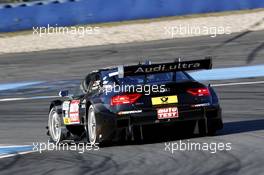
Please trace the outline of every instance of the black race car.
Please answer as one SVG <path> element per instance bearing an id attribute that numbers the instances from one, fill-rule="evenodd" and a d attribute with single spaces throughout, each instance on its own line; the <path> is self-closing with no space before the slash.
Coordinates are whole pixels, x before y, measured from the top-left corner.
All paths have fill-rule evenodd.
<path id="1" fill-rule="evenodd" d="M 203 84 L 194 80 L 186 71 L 212 68 L 212 60 L 208 58 L 200 60 L 184 61 L 178 61 L 167 63 L 152 64 L 149 62 L 126 66 L 120 66 L 100 69 L 87 75 L 80 85 L 79 92 L 74 95 L 69 95 L 67 91 L 60 91 L 61 100 L 56 100 L 51 103 L 48 122 L 48 134 L 53 142 L 60 142 L 66 140 L 73 140 L 78 141 L 85 140 L 92 144 L 123 139 L 127 139 L 132 140 L 136 138 L 143 139 L 144 132 L 144 128 L 151 125 L 155 126 L 164 124 L 168 125 L 172 125 L 180 122 L 184 125 L 189 126 L 190 132 L 197 132 L 201 135 L 214 135 L 217 130 L 222 129 L 223 125 L 221 115 L 221 110 L 217 96 L 212 87 Z"/>

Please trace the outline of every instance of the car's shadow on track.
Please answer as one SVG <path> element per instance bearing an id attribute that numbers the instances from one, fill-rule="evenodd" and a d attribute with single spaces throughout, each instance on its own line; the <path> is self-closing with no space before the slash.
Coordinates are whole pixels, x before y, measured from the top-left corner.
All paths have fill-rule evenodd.
<path id="1" fill-rule="evenodd" d="M 133 141 L 131 140 L 124 141 L 124 140 L 117 142 L 112 143 L 108 145 L 104 145 L 104 147 L 111 146 L 120 146 L 133 145 L 137 145 L 152 144 L 166 142 L 181 140 L 189 139 L 191 138 L 200 137 L 197 135 L 191 134 L 189 130 L 189 133 L 188 130 L 182 126 L 175 127 L 175 126 L 165 126 L 161 127 L 157 127 L 145 128 L 143 132 L 144 133 L 143 140 L 139 138 L 137 138 L 134 140 Z"/>
<path id="2" fill-rule="evenodd" d="M 198 138 L 200 137 L 199 135 L 191 134 L 184 134 L 180 132 L 174 135 L 174 134 L 168 134 L 168 132 L 172 133 L 170 132 L 172 131 L 159 132 L 161 131 L 154 131 L 151 133 L 152 137 L 149 135 L 144 138 L 144 140 L 129 141 L 112 143 L 111 145 L 107 145 L 103 147 L 113 146 L 117 146 L 136 145 L 153 144 L 157 143 L 168 142 L 173 141 L 190 139 L 194 138 Z M 224 128 L 218 132 L 216 136 L 221 136 L 235 134 L 244 133 L 253 131 L 264 130 L 264 119 L 258 119 L 260 120 L 255 120 L 239 121 L 224 123 Z"/>
<path id="3" fill-rule="evenodd" d="M 258 119 L 260 120 L 255 120 L 239 121 L 224 123 L 224 127 L 223 130 L 219 131 L 218 135 L 226 135 L 242 133 L 253 131 L 264 130 L 264 119 Z"/>

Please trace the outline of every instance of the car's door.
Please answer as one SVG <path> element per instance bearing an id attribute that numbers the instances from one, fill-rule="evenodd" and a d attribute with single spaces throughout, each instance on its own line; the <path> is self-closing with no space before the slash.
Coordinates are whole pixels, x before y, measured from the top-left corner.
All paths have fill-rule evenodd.
<path id="1" fill-rule="evenodd" d="M 75 124 L 84 124 L 86 116 L 87 110 L 86 111 L 87 105 L 87 101 L 91 102 L 92 101 L 94 102 L 92 103 L 97 103 L 98 99 L 98 93 L 100 89 L 100 78 L 99 74 L 95 73 L 93 73 L 88 75 L 87 75 L 85 79 L 82 82 L 79 90 L 73 97 L 69 102 L 69 115 L 71 119 L 73 122 L 70 123 Z"/>

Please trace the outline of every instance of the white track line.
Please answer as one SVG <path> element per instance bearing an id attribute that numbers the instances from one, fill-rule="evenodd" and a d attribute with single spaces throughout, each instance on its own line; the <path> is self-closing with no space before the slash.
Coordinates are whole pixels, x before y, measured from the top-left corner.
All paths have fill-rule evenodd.
<path id="1" fill-rule="evenodd" d="M 32 153 L 37 151 L 23 151 L 25 152 L 20 152 L 12 154 L 7 154 L 1 155 L 0 153 L 0 159 L 11 157 L 19 155 L 22 155 Z"/>
<path id="2" fill-rule="evenodd" d="M 215 84 L 211 85 L 214 87 L 227 86 L 244 85 L 259 84 L 264 84 L 264 81 L 256 81 L 252 82 L 244 82 L 230 83 L 219 84 Z"/>
<path id="3" fill-rule="evenodd" d="M 22 147 L 28 147 L 33 145 L 0 145 L 0 148 L 8 148 L 19 147 L 17 148 Z"/>
<path id="4" fill-rule="evenodd" d="M 19 155 L 22 155 L 34 152 L 37 152 L 32 150 L 31 150 L 29 151 L 23 151 L 19 152 L 18 150 L 18 152 L 10 153 L 0 153 L 0 159 L 4 158 L 11 157 Z M 29 147 L 33 145 L 0 145 L 0 149 L 3 148 L 1 149 L 6 148 L 18 148 Z"/>
<path id="5" fill-rule="evenodd" d="M 30 100 L 44 99 L 55 98 L 60 97 L 58 96 L 39 96 L 35 97 L 31 97 L 17 98 L 10 98 L 0 99 L 0 102 L 15 101 Z"/>
<path id="6" fill-rule="evenodd" d="M 4 99 L 0 99 L 0 101 L 13 101 L 26 100 L 28 98 L 8 98 Z"/>

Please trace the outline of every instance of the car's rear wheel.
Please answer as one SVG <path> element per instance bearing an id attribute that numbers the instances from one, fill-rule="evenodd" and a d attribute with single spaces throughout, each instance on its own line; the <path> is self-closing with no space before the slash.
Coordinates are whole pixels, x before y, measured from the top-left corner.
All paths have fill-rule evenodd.
<path id="1" fill-rule="evenodd" d="M 208 120 L 208 134 L 209 136 L 213 136 L 217 135 L 217 131 L 223 128 L 223 123 L 221 118 L 213 120 Z"/>
<path id="2" fill-rule="evenodd" d="M 218 128 L 219 129 L 215 124 L 213 121 L 208 120 L 204 121 L 206 120 L 200 120 L 199 122 L 198 120 L 199 130 L 199 135 L 203 137 L 204 136 L 215 136 L 217 132 Z M 222 123 L 222 121 L 223 120 L 219 119 L 219 122 Z"/>
<path id="3" fill-rule="evenodd" d="M 49 113 L 48 125 L 49 133 L 51 140 L 52 141 L 57 143 L 58 142 L 62 141 L 63 139 L 63 134 L 62 127 L 61 123 L 62 123 L 60 115 L 57 111 L 56 106 L 52 107 Z"/>
<path id="4" fill-rule="evenodd" d="M 95 145 L 95 144 L 98 140 L 97 127 L 96 118 L 94 108 L 91 104 L 88 111 L 88 113 L 87 118 L 85 126 L 87 138 L 87 140 L 91 145 Z"/>

